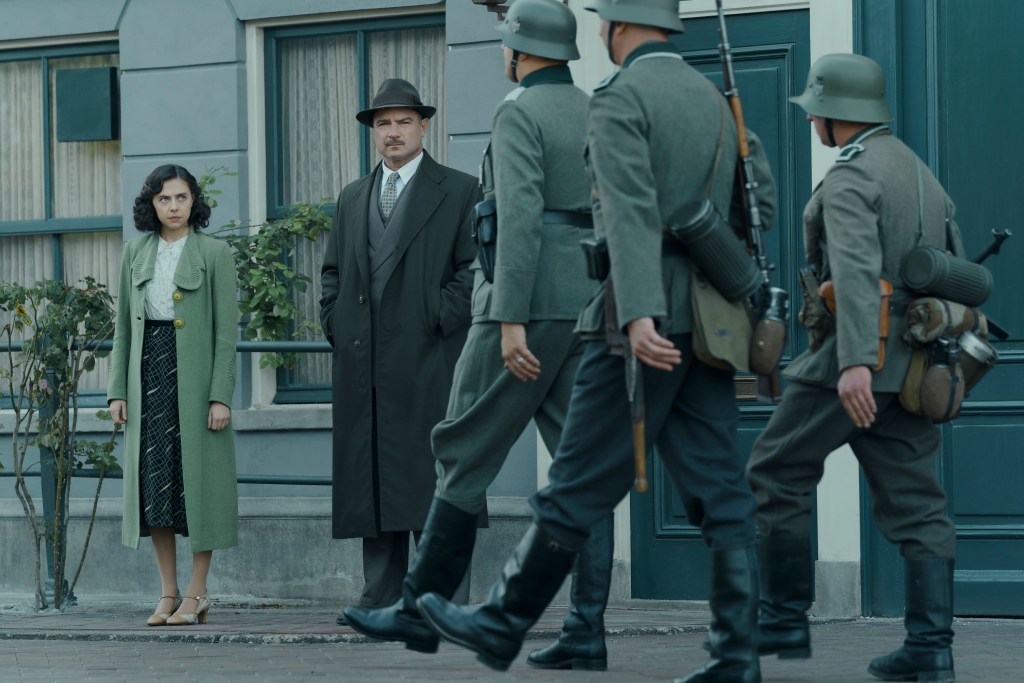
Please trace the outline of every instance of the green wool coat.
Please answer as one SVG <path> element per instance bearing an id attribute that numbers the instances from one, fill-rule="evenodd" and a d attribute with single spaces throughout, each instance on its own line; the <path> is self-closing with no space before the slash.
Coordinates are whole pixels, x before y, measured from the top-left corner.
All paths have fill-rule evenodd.
<path id="1" fill-rule="evenodd" d="M 229 245 L 216 239 L 193 232 L 187 239 L 173 279 L 176 286 L 174 306 L 178 365 L 178 405 L 181 434 L 182 466 L 190 544 L 192 552 L 230 547 L 237 544 L 237 488 L 233 430 L 210 431 L 207 426 L 210 401 L 230 406 L 235 383 L 237 325 L 238 321 L 236 271 Z M 113 350 L 110 357 L 107 402 L 118 399 L 127 401 L 128 422 L 126 427 L 122 465 L 124 471 L 122 543 L 136 549 L 141 535 L 139 503 L 139 456 L 141 397 L 141 363 L 146 284 L 153 276 L 159 237 L 155 232 L 126 243 L 121 266 Z"/>

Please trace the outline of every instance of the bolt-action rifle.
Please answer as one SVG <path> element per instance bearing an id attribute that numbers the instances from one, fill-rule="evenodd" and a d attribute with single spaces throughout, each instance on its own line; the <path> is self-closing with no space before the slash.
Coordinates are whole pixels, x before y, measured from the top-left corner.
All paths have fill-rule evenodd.
<path id="1" fill-rule="evenodd" d="M 750 299 L 757 318 L 750 351 L 750 368 L 758 377 L 758 397 L 763 400 L 778 400 L 781 396 L 781 381 L 778 367 L 786 337 L 786 329 L 789 316 L 789 299 L 787 291 L 771 285 L 770 272 L 775 266 L 769 262 L 764 245 L 763 226 L 756 193 L 758 183 L 754 173 L 741 101 L 737 87 L 730 45 L 728 39 L 722 0 L 716 0 L 721 41 L 719 47 L 723 72 L 724 95 L 727 99 L 735 121 L 738 137 L 738 152 L 739 162 L 737 171 L 743 191 L 741 197 L 744 208 L 744 231 L 748 248 L 762 274 L 762 284 Z"/>

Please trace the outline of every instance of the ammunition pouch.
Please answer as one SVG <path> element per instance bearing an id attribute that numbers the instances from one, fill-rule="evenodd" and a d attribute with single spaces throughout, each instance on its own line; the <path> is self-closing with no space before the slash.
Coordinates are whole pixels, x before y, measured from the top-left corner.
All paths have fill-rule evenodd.
<path id="1" fill-rule="evenodd" d="M 686 205 L 672 218 L 666 232 L 684 245 L 690 258 L 711 284 L 729 302 L 745 301 L 763 283 L 764 277 L 743 245 L 715 207 L 707 198 L 699 202 Z"/>
<path id="2" fill-rule="evenodd" d="M 477 203 L 474 209 L 472 236 L 478 247 L 477 254 L 482 273 L 487 282 L 493 283 L 496 259 L 497 218 L 496 200 L 490 199 Z"/>
<path id="3" fill-rule="evenodd" d="M 890 300 L 894 290 L 893 285 L 883 278 L 879 278 L 879 294 L 880 300 L 878 334 L 879 339 L 878 352 L 878 361 L 873 370 L 879 371 L 884 367 L 885 357 L 885 347 L 890 331 Z M 834 286 L 832 280 L 827 280 L 818 287 L 818 294 L 827 310 L 832 316 L 836 315 L 837 306 Z"/>
<path id="4" fill-rule="evenodd" d="M 597 281 L 602 282 L 607 278 L 610 272 L 610 261 L 606 239 L 587 238 L 580 241 L 580 245 L 584 253 L 587 269 L 587 274 L 589 278 Z"/>
<path id="5" fill-rule="evenodd" d="M 993 281 L 991 272 L 982 265 L 951 255 L 931 246 L 923 246 L 912 249 L 902 260 L 900 276 L 906 286 L 920 295 L 936 297 L 972 307 L 980 306 L 987 300 L 992 291 Z"/>
<path id="6" fill-rule="evenodd" d="M 937 423 L 952 420 L 959 414 L 963 399 L 998 360 L 998 352 L 987 341 L 988 330 L 985 315 L 976 309 L 950 301 L 931 297 L 914 300 L 908 308 L 904 340 L 914 348 L 910 366 L 900 392 L 900 402 L 908 412 L 925 416 Z"/>

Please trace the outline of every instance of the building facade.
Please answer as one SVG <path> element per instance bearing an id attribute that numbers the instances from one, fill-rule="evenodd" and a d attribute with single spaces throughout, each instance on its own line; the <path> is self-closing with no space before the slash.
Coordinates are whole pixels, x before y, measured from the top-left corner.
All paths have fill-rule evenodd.
<path id="1" fill-rule="evenodd" d="M 354 119 L 384 78 L 399 76 L 416 83 L 425 102 L 439 106 L 425 145 L 443 163 L 475 174 L 489 133 L 493 109 L 513 85 L 503 79 L 494 12 L 471 0 L 177 0 L 7 0 L 0 4 L 0 280 L 77 279 L 88 273 L 114 287 L 122 242 L 135 236 L 130 205 L 147 173 L 160 163 L 181 163 L 197 175 L 214 172 L 220 192 L 211 228 L 236 219 L 250 225 L 281 216 L 295 202 L 333 201 L 341 187 L 371 169 L 376 160 L 369 137 Z M 768 247 L 782 286 L 797 293 L 796 271 L 803 261 L 800 219 L 804 203 L 836 154 L 815 143 L 809 125 L 787 98 L 802 91 L 809 64 L 826 52 L 861 52 L 878 60 L 886 71 L 897 134 L 911 144 L 954 196 L 969 253 L 981 252 L 992 228 L 1006 228 L 1024 200 L 1012 190 L 1011 121 L 1024 111 L 1022 96 L 1005 87 L 1024 59 L 1011 31 L 1024 17 L 1018 2 L 1006 0 L 726 0 L 731 40 L 749 124 L 764 139 L 780 189 L 780 213 Z M 960 420 L 944 427 L 942 473 L 959 531 L 958 614 L 1024 614 L 1024 504 L 1016 492 L 1024 479 L 1019 432 L 1024 403 L 1017 387 L 1022 357 L 1017 335 L 999 346 L 1002 362 L 971 397 Z M 356 590 L 357 546 L 329 539 L 328 487 L 242 485 L 243 543 L 216 577 L 225 592 L 322 597 Z M 235 418 L 240 473 L 327 476 L 330 472 L 329 356 L 309 353 L 294 369 L 274 372 L 243 353 Z M 869 496 L 850 451 L 832 456 L 817 499 L 818 614 L 890 614 L 902 611 L 898 556 L 872 529 Z M 707 590 L 705 550 L 655 461 L 652 493 L 632 496 L 617 509 L 615 599 L 705 599 Z M 524 434 L 491 492 L 498 521 L 484 537 L 475 566 L 481 588 L 491 582 L 497 562 L 529 518 L 524 499 L 543 482 L 549 458 L 531 430 Z M 686 59 L 721 83 L 713 0 L 687 0 L 679 5 L 687 32 L 674 40 Z M 578 85 L 590 91 L 612 68 L 585 0 L 567 0 L 579 20 L 580 61 L 571 64 Z M 1024 314 L 1013 304 L 1015 243 L 991 264 L 999 286 L 986 311 L 1011 331 L 1024 329 Z M 246 548 L 268 533 L 305 541 L 255 585 L 246 585 L 244 565 L 258 560 Z M 82 138 L 61 128 L 86 106 L 104 108 L 113 120 L 112 131 Z M 64 71 L 114 72 L 113 91 L 106 99 L 64 86 Z M 117 585 L 132 586 L 131 570 L 146 558 L 126 557 L 117 583 L 105 588 L 95 564 L 84 573 L 79 591 L 115 592 Z M 742 438 L 749 445 L 773 408 L 744 400 Z M 322 244 L 302 244 L 294 265 L 317 281 Z M 0 478 L 0 526 L 23 524 L 11 493 Z M 103 517 L 111 530 L 117 525 L 117 482 L 108 485 Z M 317 286 L 297 297 L 307 319 L 316 319 Z M 791 359 L 805 347 L 805 338 L 794 322 L 784 359 Z M 103 367 L 90 381 L 95 403 L 102 406 Z M 7 541 L 0 541 L 3 564 L 19 562 Z M 124 556 L 111 531 L 109 552 Z M 738 396 L 748 394 L 746 379 L 737 379 Z"/>

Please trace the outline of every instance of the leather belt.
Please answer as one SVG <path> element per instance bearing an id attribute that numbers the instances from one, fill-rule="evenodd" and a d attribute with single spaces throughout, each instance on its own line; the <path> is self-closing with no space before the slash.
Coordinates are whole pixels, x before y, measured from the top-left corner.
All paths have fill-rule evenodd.
<path id="1" fill-rule="evenodd" d="M 593 229 L 593 221 L 592 214 L 575 211 L 566 211 L 544 210 L 542 214 L 542 223 L 547 224 L 570 225 L 578 228 L 589 229 Z"/>

